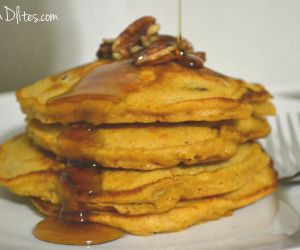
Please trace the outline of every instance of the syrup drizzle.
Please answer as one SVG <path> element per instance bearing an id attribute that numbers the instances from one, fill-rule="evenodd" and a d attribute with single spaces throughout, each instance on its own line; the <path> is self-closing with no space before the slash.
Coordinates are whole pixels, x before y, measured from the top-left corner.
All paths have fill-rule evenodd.
<path id="1" fill-rule="evenodd" d="M 180 44 L 182 39 L 182 0 L 178 0 L 178 31 L 177 40 L 177 44 Z"/>
<path id="2" fill-rule="evenodd" d="M 84 245 L 89 245 L 98 244 L 114 240 L 123 236 L 123 231 L 113 227 L 96 223 L 89 222 L 88 219 L 89 213 L 92 213 L 81 200 L 81 196 L 89 196 L 101 192 L 101 177 L 99 168 L 95 164 L 87 167 L 76 162 L 68 162 L 73 166 L 67 166 L 60 175 L 60 184 L 59 188 L 62 199 L 62 205 L 58 217 L 49 217 L 38 223 L 33 232 L 38 239 L 59 244 Z"/>

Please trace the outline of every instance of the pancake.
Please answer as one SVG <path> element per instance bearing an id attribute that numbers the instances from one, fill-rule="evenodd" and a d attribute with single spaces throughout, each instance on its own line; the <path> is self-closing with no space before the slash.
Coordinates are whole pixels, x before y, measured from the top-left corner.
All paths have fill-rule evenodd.
<path id="1" fill-rule="evenodd" d="M 151 124 L 137 124 L 115 125 L 92 127 L 80 124 L 69 126 L 64 126 L 59 124 L 49 125 L 42 124 L 36 120 L 30 121 L 27 126 L 27 133 L 35 144 L 62 157 L 84 161 L 95 162 L 105 167 L 148 170 L 162 168 L 172 167 L 182 163 L 189 165 L 206 162 L 210 162 L 227 159 L 233 156 L 237 150 L 238 144 L 253 139 L 266 136 L 270 132 L 270 128 L 266 120 L 253 117 L 245 120 L 214 123 L 196 122 L 192 123 L 168 124 L 163 123 Z"/>
<path id="2" fill-rule="evenodd" d="M 270 194 L 275 191 L 277 184 L 276 174 L 272 167 L 270 166 L 261 172 L 253 177 L 251 181 L 240 189 L 236 191 L 222 195 L 217 196 L 210 198 L 179 202 L 174 209 L 164 213 L 151 214 L 130 216 L 126 215 L 122 215 L 115 212 L 103 211 L 94 212 L 87 215 L 87 220 L 120 228 L 129 233 L 139 235 L 147 235 L 156 233 L 180 231 L 196 224 L 218 219 L 224 216 L 230 215 L 234 210 L 247 205 Z M 43 213 L 50 216 L 58 215 L 58 207 L 48 202 L 44 202 L 40 200 L 34 199 L 33 204 Z"/>
<path id="3" fill-rule="evenodd" d="M 166 169 L 147 171 L 123 170 L 111 170 L 102 168 L 96 183 L 97 189 L 102 191 L 93 193 L 92 195 L 84 193 L 78 198 L 90 207 L 97 206 L 114 208 L 121 213 L 130 214 L 137 214 L 146 213 L 150 211 L 167 211 L 173 208 L 179 200 L 193 199 L 218 195 L 236 190 L 240 188 L 250 181 L 253 176 L 262 171 L 270 164 L 270 160 L 267 154 L 263 152 L 258 144 L 255 143 L 240 145 L 236 155 L 227 161 L 207 164 L 200 164 L 189 167 L 180 166 Z M 66 165 L 56 160 L 54 156 L 44 152 L 34 145 L 30 141 L 26 135 L 21 135 L 9 141 L 2 145 L 0 153 L 0 184 L 6 187 L 11 191 L 19 195 L 37 197 L 43 200 L 56 204 L 61 203 L 61 198 L 59 188 L 59 177 Z"/>
<path id="4" fill-rule="evenodd" d="M 29 119 L 37 119 L 44 123 L 71 123 L 83 121 L 94 125 L 108 123 L 151 123 L 159 121 L 164 122 L 207 121 L 216 121 L 230 119 L 247 119 L 257 110 L 261 110 L 260 115 L 274 114 L 274 107 L 269 101 L 270 95 L 261 85 L 255 84 L 251 85 L 241 80 L 226 76 L 207 68 L 191 69 L 172 62 L 154 66 L 145 66 L 135 67 L 130 60 L 115 62 L 107 60 L 98 60 L 93 62 L 41 80 L 17 91 L 17 98 L 23 110 Z M 259 105 L 261 109 L 255 109 L 253 105 Z"/>

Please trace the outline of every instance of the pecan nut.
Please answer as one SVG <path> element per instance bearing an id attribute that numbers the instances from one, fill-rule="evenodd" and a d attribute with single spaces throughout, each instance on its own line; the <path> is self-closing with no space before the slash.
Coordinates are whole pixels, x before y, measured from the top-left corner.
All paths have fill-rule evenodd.
<path id="1" fill-rule="evenodd" d="M 121 33 L 114 42 L 113 41 L 112 48 L 113 54 L 120 56 L 121 58 L 125 58 L 129 57 L 130 53 L 130 48 L 136 46 L 139 42 L 142 36 L 146 35 L 148 30 L 155 22 L 156 21 L 154 17 L 149 16 L 145 16 L 135 21 L 131 24 L 122 32 Z"/>
<path id="2" fill-rule="evenodd" d="M 164 63 L 174 59 L 174 55 L 173 52 L 176 48 L 176 44 L 169 45 L 167 46 L 166 44 L 162 43 L 155 43 L 149 47 L 136 56 L 134 61 L 136 65 L 155 65 L 160 63 Z"/>

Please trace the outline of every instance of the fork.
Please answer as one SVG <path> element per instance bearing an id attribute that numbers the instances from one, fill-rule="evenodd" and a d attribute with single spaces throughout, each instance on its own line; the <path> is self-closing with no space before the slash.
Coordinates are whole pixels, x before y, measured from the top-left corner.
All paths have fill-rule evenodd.
<path id="1" fill-rule="evenodd" d="M 273 159 L 275 168 L 278 172 L 278 176 L 282 183 L 289 182 L 295 180 L 294 176 L 297 176 L 300 172 L 300 147 L 297 134 L 294 123 L 290 114 L 288 113 L 283 121 L 278 115 L 275 120 L 275 131 L 266 139 L 265 143 L 266 149 Z M 283 126 L 284 122 L 287 126 L 287 130 L 289 135 L 285 135 L 288 133 L 284 133 Z M 298 111 L 297 116 L 298 121 L 300 124 L 300 114 Z"/>

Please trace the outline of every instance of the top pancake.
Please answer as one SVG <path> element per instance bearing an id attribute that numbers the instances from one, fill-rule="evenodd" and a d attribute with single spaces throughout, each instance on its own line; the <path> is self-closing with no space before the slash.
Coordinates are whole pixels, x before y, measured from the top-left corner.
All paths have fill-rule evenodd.
<path id="1" fill-rule="evenodd" d="M 222 75 L 207 68 L 196 69 L 190 69 L 172 62 L 155 66 L 143 66 L 137 67 L 133 66 L 131 60 L 126 60 L 114 62 L 107 60 L 99 60 L 41 80 L 34 84 L 21 89 L 16 94 L 23 110 L 30 119 L 37 119 L 44 123 L 70 123 L 82 121 L 97 125 L 105 123 L 150 123 L 158 121 L 165 122 L 204 121 L 216 121 L 228 119 L 244 119 L 249 117 L 258 110 L 263 110 L 263 115 L 274 114 L 274 106 L 267 100 L 271 97 L 264 88 L 256 83 L 252 85 L 240 80 Z M 264 108 L 254 108 L 258 105 Z"/>

